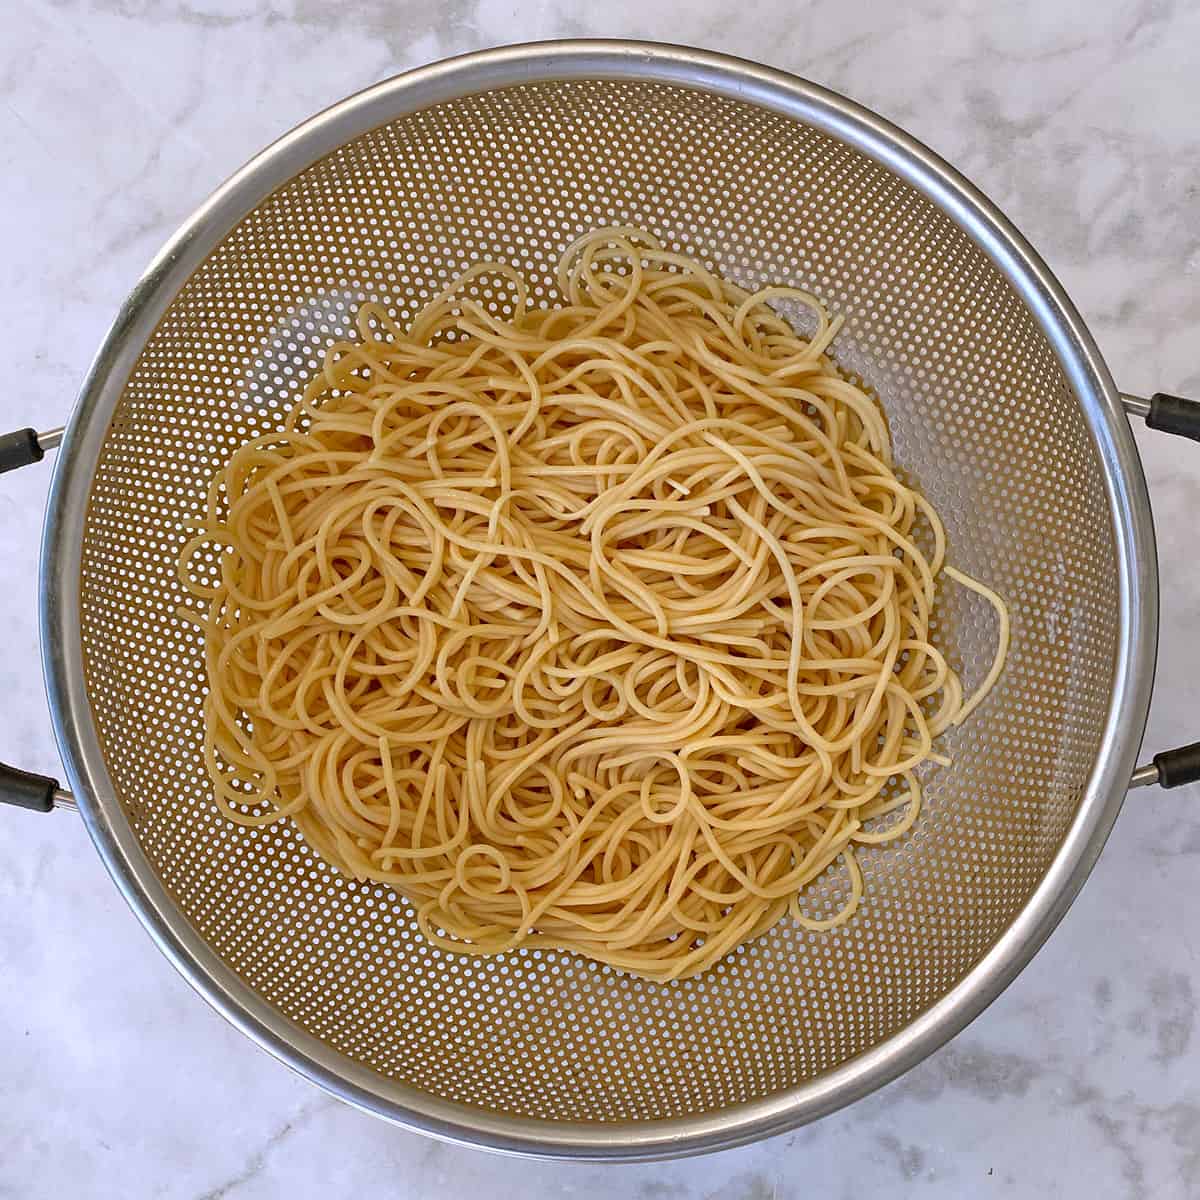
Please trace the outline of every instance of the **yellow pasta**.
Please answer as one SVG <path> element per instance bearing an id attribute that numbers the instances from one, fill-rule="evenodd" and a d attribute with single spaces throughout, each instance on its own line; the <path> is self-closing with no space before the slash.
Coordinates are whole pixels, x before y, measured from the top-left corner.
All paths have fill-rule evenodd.
<path id="1" fill-rule="evenodd" d="M 184 612 L 203 629 L 207 677 L 205 758 L 221 811 L 243 825 L 293 820 L 316 852 L 349 876 L 391 884 L 414 903 L 424 936 L 450 951 L 491 955 L 526 945 L 567 949 L 659 981 L 693 976 L 787 916 L 816 931 L 849 920 L 864 891 L 854 847 L 901 838 L 920 814 L 917 766 L 932 758 L 936 736 L 980 702 L 1001 672 L 1009 625 L 999 596 L 943 564 L 946 543 L 936 511 L 894 473 L 889 433 L 877 401 L 837 372 L 826 352 L 840 327 L 811 295 L 783 286 L 749 294 L 634 228 L 598 229 L 567 250 L 557 271 L 562 307 L 538 305 L 518 272 L 497 262 L 476 265 L 402 328 L 379 304 L 357 313 L 357 338 L 333 346 L 279 431 L 242 446 L 211 484 L 206 520 L 181 552 L 180 579 L 203 608 Z M 930 637 L 930 613 L 943 571 L 990 599 L 1000 618 L 996 665 L 965 707 L 958 678 Z M 849 878 L 841 911 L 822 920 L 805 914 L 805 888 L 835 865 Z M 816 332 L 802 338 L 771 305 L 782 301 L 810 309 Z"/>

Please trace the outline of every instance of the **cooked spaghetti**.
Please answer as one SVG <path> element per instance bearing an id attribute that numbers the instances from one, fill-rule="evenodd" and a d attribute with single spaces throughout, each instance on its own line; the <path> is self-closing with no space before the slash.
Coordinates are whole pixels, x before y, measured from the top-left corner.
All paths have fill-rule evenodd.
<path id="1" fill-rule="evenodd" d="M 1001 670 L 1009 632 L 1004 604 L 991 590 L 944 566 L 945 538 L 936 511 L 895 473 L 888 429 L 877 401 L 837 371 L 827 352 L 839 326 L 813 297 L 788 286 L 748 293 L 634 228 L 599 229 L 571 247 L 557 269 L 561 308 L 534 301 L 521 274 L 499 262 L 474 266 L 403 327 L 378 303 L 357 312 L 357 338 L 334 345 L 279 431 L 246 443 L 211 483 L 206 520 L 181 552 L 180 577 L 205 610 L 186 612 L 203 630 L 208 685 L 204 752 L 217 803 L 231 820 L 250 825 L 293 820 L 319 855 L 353 878 L 391 884 L 415 904 L 424 936 L 451 951 L 490 955 L 525 946 L 564 948 L 659 981 L 692 976 L 787 916 L 816 931 L 850 919 L 864 890 L 854 848 L 902 838 L 922 807 L 916 768 L 937 755 L 933 740 L 981 701 Z M 931 611 L 943 572 L 995 605 L 999 634 L 996 664 L 970 699 L 930 635 Z M 811 886 L 833 866 L 845 873 L 839 900 L 814 914 Z M 776 308 L 808 309 L 814 331 L 801 337 Z"/>

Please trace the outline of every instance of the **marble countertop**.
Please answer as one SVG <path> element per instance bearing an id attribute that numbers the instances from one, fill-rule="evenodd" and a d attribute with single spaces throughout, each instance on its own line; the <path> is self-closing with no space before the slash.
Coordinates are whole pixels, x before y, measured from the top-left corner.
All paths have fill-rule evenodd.
<path id="1" fill-rule="evenodd" d="M 1200 393 L 1200 6 L 1189 0 L 925 0 L 884 5 L 874 0 L 608 0 L 354 0 L 9 0 L 0 9 L 0 213 L 8 296 L 0 329 L 0 428 L 60 425 L 104 329 L 150 255 L 212 187 L 277 134 L 341 96 L 409 66 L 491 43 L 559 36 L 628 35 L 705 45 L 783 67 L 849 94 L 907 127 L 989 192 L 1047 259 L 1089 321 L 1122 388 Z M 334 1101 L 260 1052 L 205 1005 L 159 954 L 115 891 L 77 820 L 0 812 L 0 1198 L 157 1197 L 238 1200 L 285 1195 L 515 1198 L 598 1194 L 668 1200 L 889 1196 L 1187 1197 L 1200 1195 L 1200 921 L 1200 788 L 1134 793 L 1089 884 L 1050 942 L 1003 997 L 953 1042 L 891 1087 L 817 1124 L 749 1148 L 680 1163 L 604 1167 L 523 1162 L 457 1149 L 399 1131 Z M 1200 737 L 1200 446 L 1138 432 L 1154 502 L 1164 578 L 1160 666 L 1146 747 L 1158 749 Z M 35 570 L 48 470 L 24 470 L 0 485 L 0 618 L 9 648 L 0 660 L 0 751 L 28 769 L 59 770 L 37 659 Z"/>

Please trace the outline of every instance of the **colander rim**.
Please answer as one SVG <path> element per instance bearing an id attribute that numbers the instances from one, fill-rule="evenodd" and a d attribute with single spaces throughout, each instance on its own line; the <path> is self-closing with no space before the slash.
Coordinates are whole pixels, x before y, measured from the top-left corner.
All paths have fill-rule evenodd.
<path id="1" fill-rule="evenodd" d="M 846 97 L 784 72 L 726 55 L 687 47 L 623 40 L 567 40 L 506 46 L 458 56 L 382 81 L 322 111 L 268 147 L 220 187 L 180 228 L 147 269 L 123 305 L 82 386 L 55 467 L 42 543 L 40 627 L 47 692 L 64 768 L 90 836 L 116 884 L 161 950 L 211 1005 L 279 1060 L 344 1101 L 398 1124 L 457 1143 L 509 1153 L 592 1160 L 664 1158 L 731 1147 L 795 1127 L 853 1102 L 903 1073 L 959 1032 L 1012 981 L 1064 915 L 1099 855 L 1121 805 L 1147 719 L 1157 640 L 1158 578 L 1149 502 L 1137 450 L 1112 379 L 1082 319 L 1049 269 L 995 206 L 946 162 L 899 128 Z M 90 486 L 111 418 L 140 351 L 185 281 L 236 223 L 286 181 L 349 140 L 416 110 L 448 100 L 514 85 L 569 79 L 634 80 L 690 87 L 761 106 L 828 133 L 893 170 L 940 207 L 989 255 L 1033 312 L 1082 405 L 1103 472 L 1117 554 L 1120 616 L 1113 689 L 1102 744 L 1077 813 L 1048 871 L 1006 932 L 954 988 L 897 1034 L 827 1073 L 781 1092 L 709 1113 L 642 1122 L 563 1122 L 506 1116 L 438 1098 L 360 1066 L 284 1017 L 226 966 L 189 924 L 141 850 L 108 774 L 85 686 L 79 589 L 84 525 Z"/>

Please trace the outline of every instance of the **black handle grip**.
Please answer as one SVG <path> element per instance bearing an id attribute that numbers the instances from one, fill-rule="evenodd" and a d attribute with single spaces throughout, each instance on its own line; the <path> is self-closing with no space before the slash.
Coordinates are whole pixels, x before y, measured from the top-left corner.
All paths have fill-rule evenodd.
<path id="1" fill-rule="evenodd" d="M 1187 399 L 1164 393 L 1154 393 L 1149 402 L 1150 407 L 1145 419 L 1148 427 L 1160 431 L 1186 437 L 1200 441 L 1200 402 Z"/>
<path id="2" fill-rule="evenodd" d="M 31 773 L 0 763 L 0 802 L 39 812 L 50 812 L 54 807 L 54 796 L 59 787 L 58 781 L 52 778 Z"/>
<path id="3" fill-rule="evenodd" d="M 1200 781 L 1200 741 L 1180 748 L 1160 753 L 1154 756 L 1153 763 L 1158 772 L 1158 781 L 1163 788 L 1171 788 L 1194 782 Z"/>
<path id="4" fill-rule="evenodd" d="M 36 433 L 31 427 L 0 435 L 0 473 L 2 473 L 41 461 L 44 456 L 44 451 L 41 446 Z"/>

